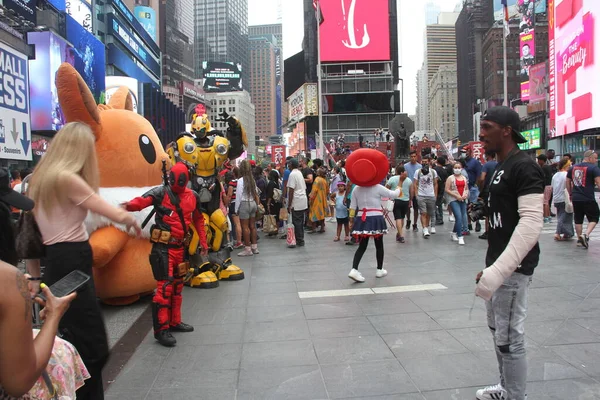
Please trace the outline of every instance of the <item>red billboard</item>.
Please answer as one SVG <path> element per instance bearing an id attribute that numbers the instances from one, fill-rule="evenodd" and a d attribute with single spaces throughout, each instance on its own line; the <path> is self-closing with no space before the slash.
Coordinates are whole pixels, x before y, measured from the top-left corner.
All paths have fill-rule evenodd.
<path id="1" fill-rule="evenodd" d="M 269 147 L 271 147 L 272 162 L 273 162 L 278 166 L 282 165 L 283 164 L 286 157 L 285 148 L 287 147 L 284 145 L 274 145 Z"/>
<path id="2" fill-rule="evenodd" d="M 600 0 L 556 0 L 551 3 L 549 40 L 551 99 L 550 97 L 551 118 L 554 122 L 555 126 L 552 136 L 554 137 L 600 127 L 600 87 L 598 79 L 600 75 L 600 60 L 596 63 L 596 57 L 600 52 L 600 40 L 597 36 L 598 29 L 595 25 L 600 19 Z"/>
<path id="3" fill-rule="evenodd" d="M 529 98 L 530 103 L 532 103 L 546 100 L 547 86 L 546 62 L 531 66 L 529 72 L 529 86 L 528 90 Z"/>
<path id="4" fill-rule="evenodd" d="M 390 60 L 389 4 L 389 0 L 319 0 L 323 21 L 320 26 L 320 38 L 321 62 L 368 61 L 381 61 Z"/>

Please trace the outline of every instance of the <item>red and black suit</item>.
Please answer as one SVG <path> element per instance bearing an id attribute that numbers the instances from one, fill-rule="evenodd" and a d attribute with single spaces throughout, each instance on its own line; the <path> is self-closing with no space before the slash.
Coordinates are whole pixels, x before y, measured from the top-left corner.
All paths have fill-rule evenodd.
<path id="1" fill-rule="evenodd" d="M 184 241 L 189 225 L 193 222 L 197 229 L 200 239 L 200 245 L 203 249 L 207 249 L 206 236 L 204 229 L 204 222 L 197 193 L 186 187 L 189 181 L 189 173 L 187 167 L 181 163 L 177 163 L 171 170 L 169 176 L 170 185 L 157 187 L 125 204 L 127 211 L 139 211 L 150 206 L 154 206 L 155 212 L 155 223 L 151 228 L 151 240 L 153 244 L 150 260 L 154 276 L 157 281 L 157 289 L 153 299 L 153 315 L 155 336 L 162 345 L 175 345 L 175 339 L 171 336 L 169 331 L 192 331 L 193 327 L 182 323 L 181 315 L 183 276 L 178 276 L 178 266 L 186 260 L 186 250 Z"/>

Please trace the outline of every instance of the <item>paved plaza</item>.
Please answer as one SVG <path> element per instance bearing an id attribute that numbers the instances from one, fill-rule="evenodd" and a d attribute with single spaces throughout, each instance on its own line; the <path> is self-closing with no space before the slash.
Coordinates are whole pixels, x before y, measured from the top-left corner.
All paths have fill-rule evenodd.
<path id="1" fill-rule="evenodd" d="M 264 238 L 259 241 L 260 255 L 241 259 L 234 255 L 234 259 L 245 271 L 247 279 L 237 282 L 222 282 L 219 288 L 207 290 L 185 288 L 183 320 L 195 326 L 195 333 L 175 334 L 179 344 L 172 349 L 161 347 L 153 339 L 149 320 L 140 330 L 148 333 L 107 390 L 107 399 L 272 399 L 473 400 L 477 388 L 499 382 L 491 335 L 487 327 L 483 300 L 474 298 L 474 276 L 482 269 L 486 243 L 475 236 L 466 237 L 466 246 L 460 247 L 449 240 L 450 223 L 446 222 L 430 240 L 424 240 L 420 234 L 407 233 L 407 244 L 394 243 L 394 230 L 385 239 L 385 267 L 390 275 L 376 280 L 374 247 L 371 243 L 360 267 L 367 280 L 362 284 L 353 283 L 347 276 L 356 247 L 332 242 L 335 224 L 327 224 L 328 233 L 307 235 L 306 248 L 286 249 L 284 240 Z M 528 400 L 600 399 L 600 236 L 593 236 L 588 251 L 576 247 L 574 243 L 553 242 L 553 224 L 546 225 L 541 241 L 542 256 L 531 286 L 526 330 L 529 367 Z M 347 289 L 366 289 L 347 296 Z M 119 357 L 118 345 L 113 351 L 113 357 Z"/>

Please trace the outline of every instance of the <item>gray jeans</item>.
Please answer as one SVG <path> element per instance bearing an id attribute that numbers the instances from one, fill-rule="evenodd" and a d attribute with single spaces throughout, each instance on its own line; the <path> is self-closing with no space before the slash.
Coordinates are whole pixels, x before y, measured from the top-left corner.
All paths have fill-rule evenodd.
<path id="1" fill-rule="evenodd" d="M 573 213 L 566 213 L 565 208 L 567 203 L 563 202 L 554 204 L 557 210 L 557 219 L 558 219 L 557 223 L 556 234 L 563 234 L 570 237 L 574 236 Z"/>
<path id="2" fill-rule="evenodd" d="M 524 400 L 526 392 L 527 366 L 524 332 L 524 324 L 527 314 L 528 292 L 532 277 L 514 272 L 495 293 L 490 301 L 486 302 L 488 326 L 492 332 L 498 361 L 501 383 L 507 392 L 507 400 Z"/>

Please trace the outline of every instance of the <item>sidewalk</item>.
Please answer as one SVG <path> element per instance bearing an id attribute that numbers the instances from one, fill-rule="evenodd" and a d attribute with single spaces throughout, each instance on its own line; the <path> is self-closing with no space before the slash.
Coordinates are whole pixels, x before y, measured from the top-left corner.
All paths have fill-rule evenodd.
<path id="1" fill-rule="evenodd" d="M 374 247 L 371 243 L 360 268 L 368 281 L 357 285 L 347 278 L 355 248 L 332 242 L 335 224 L 327 224 L 328 233 L 307 235 L 305 248 L 287 249 L 283 240 L 263 238 L 259 243 L 261 254 L 250 258 L 233 258 L 245 271 L 247 279 L 237 282 L 222 282 L 219 288 L 207 290 L 185 288 L 183 320 L 195 326 L 195 333 L 177 334 L 178 345 L 171 349 L 158 346 L 150 332 L 105 394 L 107 399 L 356 399 L 402 400 L 473 399 L 477 388 L 498 382 L 496 361 L 490 332 L 486 325 L 484 302 L 473 295 L 475 275 L 483 266 L 486 243 L 473 235 L 466 238 L 466 246 L 460 247 L 450 241 L 447 221 L 430 240 L 424 240 L 420 234 L 407 233 L 407 244 L 395 244 L 393 230 L 385 239 L 387 278 L 375 279 Z M 542 239 L 542 261 L 536 272 L 530 292 L 529 316 L 526 325 L 529 366 L 528 400 L 600 399 L 600 271 L 597 260 L 600 255 L 600 236 L 593 235 L 588 251 L 575 247 L 575 243 L 556 243 L 552 239 L 554 225 L 546 225 Z M 383 294 L 365 290 L 371 294 L 325 297 L 346 292 L 317 293 L 311 298 L 304 292 L 352 289 L 387 288 L 406 285 L 410 288 L 392 288 L 393 293 Z M 442 284 L 446 289 L 412 286 Z"/>

